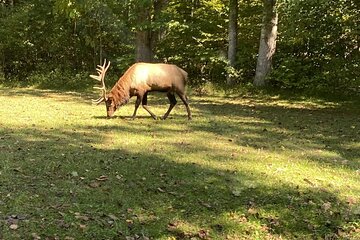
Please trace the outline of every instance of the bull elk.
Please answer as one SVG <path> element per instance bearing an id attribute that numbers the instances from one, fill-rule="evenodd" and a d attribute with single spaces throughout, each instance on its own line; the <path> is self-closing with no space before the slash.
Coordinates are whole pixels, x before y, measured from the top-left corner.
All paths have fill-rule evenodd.
<path id="1" fill-rule="evenodd" d="M 150 111 L 147 105 L 147 94 L 153 91 L 166 92 L 170 103 L 170 105 L 167 111 L 161 119 L 166 119 L 177 102 L 175 95 L 175 93 L 180 97 L 186 108 L 189 120 L 193 119 L 192 118 L 187 96 L 185 94 L 185 88 L 187 80 L 187 72 L 175 65 L 170 64 L 150 63 L 135 63 L 123 74 L 107 95 L 104 79 L 106 72 L 110 66 L 110 62 L 106 63 L 106 59 L 102 65 L 98 65 L 97 69 L 98 75 L 90 75 L 90 77 L 97 80 L 101 83 L 101 87 L 93 87 L 101 90 L 102 95 L 97 100 L 93 100 L 94 104 L 99 104 L 104 101 L 106 105 L 107 113 L 107 117 L 112 117 L 117 109 L 128 102 L 131 97 L 136 96 L 135 109 L 131 119 L 135 119 L 137 110 L 141 102 L 144 109 L 151 115 L 153 119 L 157 119 L 156 115 Z"/>

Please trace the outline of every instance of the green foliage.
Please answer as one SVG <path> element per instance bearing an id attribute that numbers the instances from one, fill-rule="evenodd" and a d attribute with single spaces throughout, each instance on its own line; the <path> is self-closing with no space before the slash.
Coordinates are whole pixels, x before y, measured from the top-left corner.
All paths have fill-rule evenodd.
<path id="1" fill-rule="evenodd" d="M 225 85 L 226 77 L 229 72 L 234 73 L 238 78 L 238 82 L 248 82 L 255 69 L 253 63 L 256 63 L 256 51 L 258 39 L 260 28 L 257 24 L 261 22 L 261 2 L 257 1 L 245 2 L 240 4 L 239 19 L 239 44 L 237 60 L 237 68 L 241 70 L 231 70 L 227 68 L 228 14 L 228 9 L 227 2 L 218 0 L 211 1 L 191 1 L 191 3 L 183 1 L 173 1 L 167 10 L 167 14 L 171 17 L 168 23 L 168 29 L 158 48 L 158 58 L 171 62 L 175 62 L 184 67 L 190 74 L 191 84 L 196 86 L 204 84 L 209 81 L 219 86 Z M 246 34 L 241 34 L 241 32 L 246 32 Z"/>
<path id="2" fill-rule="evenodd" d="M 359 4 L 351 0 L 335 1 L 307 1 L 284 1 L 279 9 L 280 21 L 280 35 L 278 45 L 278 51 L 275 57 L 275 70 L 272 76 L 272 84 L 286 88 L 303 89 L 309 91 L 332 92 L 354 92 L 359 91 L 360 81 L 360 70 L 359 65 L 360 57 L 358 37 L 359 33 L 359 27 L 357 18 L 360 13 Z"/>
<path id="3" fill-rule="evenodd" d="M 157 54 L 159 59 L 164 59 L 169 62 L 175 62 L 184 67 L 190 74 L 191 83 L 195 85 L 202 84 L 210 79 L 210 75 L 216 70 L 218 64 L 222 64 L 221 68 L 227 65 L 221 63 L 225 60 L 222 59 L 221 52 L 224 51 L 224 43 L 226 43 L 226 27 L 224 19 L 216 17 L 224 13 L 224 5 L 219 1 L 192 1 L 191 3 L 179 1 L 173 1 L 168 10 L 168 15 L 170 20 L 167 25 L 168 30 L 165 36 L 159 44 L 160 47 Z M 216 75 L 219 77 L 219 71 Z"/>
<path id="4" fill-rule="evenodd" d="M 89 73 L 77 73 L 66 71 L 60 71 L 59 69 L 55 69 L 47 74 L 42 73 L 34 74 L 29 77 L 29 81 L 31 84 L 40 88 L 47 89 L 71 90 L 76 90 L 80 91 L 87 90 L 93 85 L 93 82 L 89 81 Z"/>
<path id="5" fill-rule="evenodd" d="M 22 85 L 34 83 L 32 78 L 36 78 L 36 82 L 55 72 L 87 72 L 94 69 L 100 58 L 106 58 L 111 59 L 115 68 L 129 63 L 129 53 L 133 51 L 133 47 L 129 42 L 133 40 L 127 36 L 130 29 L 112 12 L 120 9 L 120 3 L 109 5 L 103 2 L 94 1 L 88 2 L 54 1 L 46 2 L 35 0 L 16 4 L 9 13 L 7 8 L 1 8 L 6 17 L 0 21 L 4 27 L 3 31 L 7 34 L 1 35 L 0 53 L 2 54 L 2 62 L 1 69 L 5 76 L 5 83 L 17 81 Z M 60 86 L 65 82 L 59 78 L 60 82 L 51 86 Z M 68 77 L 74 74 L 64 74 Z M 45 85 L 53 80 L 48 80 Z"/>
<path id="6" fill-rule="evenodd" d="M 155 61 L 176 63 L 189 72 L 190 84 L 197 87 L 211 83 L 222 88 L 228 74 L 236 76 L 235 84 L 245 86 L 253 82 L 260 35 L 263 6 L 263 0 L 252 1 L 246 0 L 239 1 L 238 42 L 236 65 L 234 69 L 227 68 L 228 16 L 228 1 L 220 0 L 197 0 L 185 1 L 169 0 L 167 5 L 154 17 L 155 8 L 150 11 L 144 11 L 152 6 L 155 0 L 123 0 L 119 1 L 109 0 L 102 1 L 88 0 L 53 0 L 47 1 L 32 0 L 28 1 L 16 1 L 12 7 L 7 0 L 0 3 L 0 82 L 18 82 L 22 85 L 33 84 L 34 75 L 37 82 L 54 72 L 82 73 L 92 71 L 101 59 L 107 58 L 113 63 L 111 73 L 122 74 L 135 61 L 135 32 L 140 29 L 151 29 L 158 39 L 154 47 Z M 352 93 L 359 91 L 360 79 L 359 23 L 360 7 L 358 2 L 353 0 L 328 1 L 324 0 L 317 1 L 307 0 L 279 0 L 277 8 L 279 15 L 279 34 L 270 83 L 274 88 L 314 91 Z M 150 14 L 151 21 L 139 21 L 139 12 Z M 71 77 L 75 74 L 64 74 Z"/>

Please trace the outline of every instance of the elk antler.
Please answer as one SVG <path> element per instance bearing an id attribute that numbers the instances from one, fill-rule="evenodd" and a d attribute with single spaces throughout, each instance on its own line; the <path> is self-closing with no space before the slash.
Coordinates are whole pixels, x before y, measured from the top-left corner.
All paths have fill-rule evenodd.
<path id="1" fill-rule="evenodd" d="M 107 100 L 105 83 L 104 80 L 106 72 L 108 69 L 110 65 L 110 60 L 107 65 L 106 67 L 106 60 L 105 58 L 103 65 L 98 65 L 96 69 L 98 73 L 98 75 L 90 75 L 90 77 L 101 82 L 101 87 L 96 87 L 98 86 L 93 87 L 93 88 L 101 90 L 102 94 L 102 96 L 95 100 L 91 100 L 94 104 L 98 104 L 105 100 L 105 101 Z"/>

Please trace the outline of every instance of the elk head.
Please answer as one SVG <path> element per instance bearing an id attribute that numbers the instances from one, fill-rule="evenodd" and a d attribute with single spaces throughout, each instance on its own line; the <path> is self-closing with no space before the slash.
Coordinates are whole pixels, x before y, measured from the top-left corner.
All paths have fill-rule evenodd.
<path id="1" fill-rule="evenodd" d="M 106 66 L 106 58 L 103 64 L 104 65 L 98 65 L 96 69 L 98 74 L 99 75 L 90 75 L 90 77 L 100 82 L 102 86 L 98 87 L 98 86 L 93 87 L 93 88 L 101 90 L 101 95 L 98 99 L 94 100 L 92 100 L 93 103 L 97 105 L 104 101 L 106 105 L 107 113 L 107 117 L 112 117 L 115 111 L 117 106 L 115 104 L 111 96 L 107 95 L 106 92 L 106 88 L 105 83 L 104 81 L 106 72 L 108 69 L 110 65 L 110 60 Z"/>

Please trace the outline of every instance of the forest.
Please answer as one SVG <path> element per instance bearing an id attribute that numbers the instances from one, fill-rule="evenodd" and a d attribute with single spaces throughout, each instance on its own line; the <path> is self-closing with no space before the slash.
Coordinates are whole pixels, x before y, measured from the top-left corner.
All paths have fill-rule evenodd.
<path id="1" fill-rule="evenodd" d="M 266 86 L 272 89 L 288 89 L 296 92 L 358 94 L 360 85 L 359 50 L 360 27 L 359 18 L 360 7 L 358 1 L 352 0 L 329 1 L 323 0 L 253 0 L 191 0 L 187 1 L 165 0 L 105 0 L 101 1 L 89 0 L 51 0 L 46 2 L 39 0 L 1 0 L 0 5 L 0 82 L 5 85 L 37 86 L 43 88 L 87 89 L 91 83 L 88 78 L 88 73 L 105 58 L 113 63 L 111 72 L 114 76 L 114 81 L 134 62 L 141 61 L 175 63 L 183 68 L 189 73 L 191 87 L 200 87 L 210 83 L 217 88 L 248 88 L 254 85 Z M 269 65 L 261 77 L 260 84 L 257 84 L 257 72 L 261 71 L 261 65 Z M 265 49 L 261 50 L 261 43 L 264 39 Z"/>
<path id="2" fill-rule="evenodd" d="M 0 0 L 0 239 L 63 240 L 93 239 L 146 240 L 234 240 L 334 239 L 355 240 L 360 239 L 360 11 L 360 0 L 100 0 Z M 163 63 L 157 65 L 137 62 Z"/>

